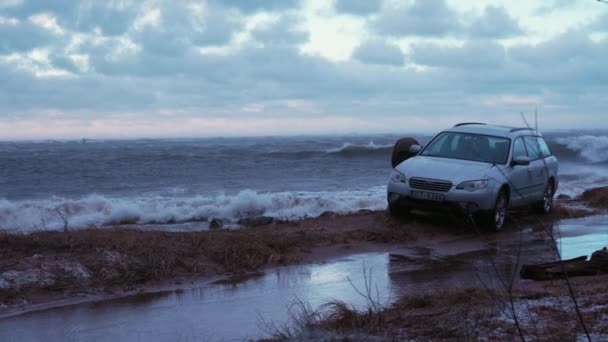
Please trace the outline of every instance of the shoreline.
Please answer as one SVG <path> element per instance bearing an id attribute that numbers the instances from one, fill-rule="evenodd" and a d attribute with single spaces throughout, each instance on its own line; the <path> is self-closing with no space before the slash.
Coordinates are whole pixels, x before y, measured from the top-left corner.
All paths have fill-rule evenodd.
<path id="1" fill-rule="evenodd" d="M 443 217 L 419 217 L 407 222 L 391 218 L 383 211 L 370 211 L 345 215 L 329 214 L 316 218 L 290 222 L 275 222 L 250 228 L 195 232 L 173 232 L 116 228 L 59 232 L 41 232 L 26 234 L 0 233 L 1 256 L 0 267 L 0 319 L 55 307 L 125 297 L 137 294 L 170 291 L 211 285 L 215 282 L 234 283 L 278 266 L 318 263 L 338 257 L 373 251 L 384 251 L 406 246 L 414 247 L 463 236 L 471 239 L 472 231 L 462 223 L 454 223 Z M 604 213 L 608 191 L 604 188 L 593 190 L 575 200 L 558 201 L 554 214 L 542 219 L 547 223 L 557 222 L 562 219 L 584 217 Z M 532 225 L 537 219 L 533 216 L 517 213 L 518 225 Z M 496 233 L 503 236 L 516 228 L 512 221 L 506 232 Z M 6 281 L 7 272 L 17 286 L 10 287 L 11 283 Z M 482 242 L 488 237 L 483 234 L 476 238 Z"/>

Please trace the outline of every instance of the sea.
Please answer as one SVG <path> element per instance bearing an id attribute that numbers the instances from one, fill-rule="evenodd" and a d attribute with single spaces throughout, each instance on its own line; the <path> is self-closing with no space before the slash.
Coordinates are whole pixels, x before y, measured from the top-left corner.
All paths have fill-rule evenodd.
<path id="1" fill-rule="evenodd" d="M 75 229 L 121 225 L 150 226 L 181 230 L 205 229 L 210 218 L 220 218 L 229 226 L 236 226 L 239 219 L 262 216 L 285 220 L 294 220 L 319 216 L 325 212 L 350 213 L 364 209 L 379 210 L 386 208 L 386 185 L 391 171 L 390 158 L 393 145 L 400 135 L 342 135 L 325 136 L 171 139 L 40 141 L 0 142 L 0 229 L 25 232 L 42 230 Z M 560 161 L 560 186 L 557 193 L 575 197 L 586 189 L 608 185 L 608 131 L 563 131 L 544 134 L 551 148 Z M 428 135 L 411 135 L 424 144 L 432 138 Z"/>

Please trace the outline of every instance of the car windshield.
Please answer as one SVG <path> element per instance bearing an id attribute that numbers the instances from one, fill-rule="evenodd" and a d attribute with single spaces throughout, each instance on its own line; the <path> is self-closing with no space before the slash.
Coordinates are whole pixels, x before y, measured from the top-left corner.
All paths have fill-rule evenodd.
<path id="1" fill-rule="evenodd" d="M 443 132 L 438 136 L 422 151 L 421 156 L 427 156 L 476 161 L 489 163 L 504 164 L 507 162 L 510 144 L 510 139 L 501 137 L 490 136 L 474 134 L 451 132 Z"/>

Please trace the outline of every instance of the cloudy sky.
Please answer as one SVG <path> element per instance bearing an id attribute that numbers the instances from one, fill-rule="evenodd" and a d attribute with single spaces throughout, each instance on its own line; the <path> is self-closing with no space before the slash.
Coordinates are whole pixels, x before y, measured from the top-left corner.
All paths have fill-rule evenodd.
<path id="1" fill-rule="evenodd" d="M 594 0 L 495 1 L 481 0 L 181 0 L 0 0 L 0 140 L 93 137 L 171 137 L 434 131 L 458 121 L 483 121 L 521 125 L 520 112 L 530 115 L 538 108 L 541 129 L 608 128 L 608 5 Z"/>

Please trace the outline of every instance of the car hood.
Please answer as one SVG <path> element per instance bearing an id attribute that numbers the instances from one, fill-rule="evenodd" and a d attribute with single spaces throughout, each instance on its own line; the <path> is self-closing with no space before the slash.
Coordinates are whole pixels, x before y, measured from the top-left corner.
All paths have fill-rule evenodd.
<path id="1" fill-rule="evenodd" d="M 405 174 L 407 178 L 415 177 L 450 181 L 454 184 L 457 185 L 465 181 L 482 179 L 487 178 L 488 171 L 494 166 L 492 164 L 479 162 L 444 158 L 420 156 L 416 156 L 405 161 L 398 165 L 395 169 Z"/>

